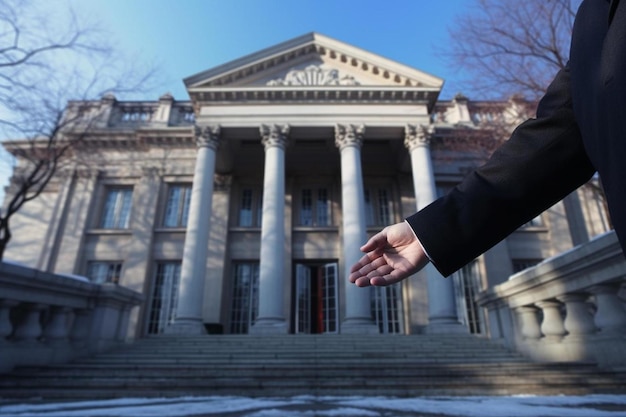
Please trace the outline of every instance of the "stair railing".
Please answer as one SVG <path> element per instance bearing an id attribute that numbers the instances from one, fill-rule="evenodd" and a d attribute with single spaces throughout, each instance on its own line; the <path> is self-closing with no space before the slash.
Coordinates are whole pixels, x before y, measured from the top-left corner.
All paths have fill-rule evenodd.
<path id="1" fill-rule="evenodd" d="M 540 361 L 589 361 L 608 366 L 626 366 L 626 310 L 625 303 L 626 261 L 614 232 L 609 232 L 573 249 L 511 276 L 508 281 L 481 293 L 476 301 L 486 310 L 489 323 L 490 338 L 503 340 L 510 347 L 533 359 Z"/>
<path id="2" fill-rule="evenodd" d="M 126 338 L 131 310 L 142 302 L 143 296 L 137 292 L 112 284 L 94 284 L 81 277 L 53 274 L 6 262 L 0 262 L 0 373 L 9 371 L 18 366 L 29 365 L 38 366 L 67 362 L 78 357 L 96 354 L 107 350 L 124 342 Z"/>

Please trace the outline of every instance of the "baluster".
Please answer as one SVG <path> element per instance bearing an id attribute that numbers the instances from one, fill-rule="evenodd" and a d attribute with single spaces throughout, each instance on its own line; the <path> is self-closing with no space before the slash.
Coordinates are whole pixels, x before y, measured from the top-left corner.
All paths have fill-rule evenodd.
<path id="1" fill-rule="evenodd" d="M 541 326 L 541 331 L 547 339 L 558 340 L 562 339 L 566 334 L 566 332 L 560 310 L 561 305 L 559 302 L 550 300 L 538 302 L 535 304 L 542 309 L 544 317 Z"/>
<path id="2" fill-rule="evenodd" d="M 14 334 L 15 340 L 24 343 L 33 343 L 37 342 L 42 333 L 42 329 L 40 321 L 41 313 L 47 306 L 43 304 L 25 303 L 20 306 L 25 310 L 21 321 L 17 325 Z"/>
<path id="3" fill-rule="evenodd" d="M 537 316 L 537 308 L 530 306 L 525 306 L 523 307 L 519 307 L 515 310 L 520 318 L 521 326 L 521 334 L 524 339 L 532 339 L 536 340 L 540 339 L 542 335 Z"/>
<path id="4" fill-rule="evenodd" d="M 10 312 L 12 308 L 19 304 L 17 301 L 3 299 L 5 300 L 0 300 L 0 343 L 5 342 L 8 336 L 10 336 L 13 331 L 13 326 L 10 320 Z"/>
<path id="5" fill-rule="evenodd" d="M 60 307 L 56 306 L 51 308 L 51 319 L 46 325 L 43 331 L 43 337 L 47 342 L 55 344 L 66 342 L 68 338 L 68 314 L 71 310 L 67 307 Z"/>
<path id="6" fill-rule="evenodd" d="M 597 329 L 595 324 L 587 302 L 589 295 L 584 293 L 571 293 L 556 298 L 565 304 L 566 310 L 566 314 L 564 322 L 564 328 L 569 333 L 568 338 L 575 337 L 583 337 L 595 333 Z"/>
<path id="7" fill-rule="evenodd" d="M 624 304 L 618 295 L 621 285 L 618 283 L 614 284 L 606 284 L 594 286 L 589 289 L 591 293 L 595 295 L 596 304 L 597 310 L 594 319 L 595 325 L 599 328 L 602 333 L 624 333 L 626 330 L 626 310 Z"/>

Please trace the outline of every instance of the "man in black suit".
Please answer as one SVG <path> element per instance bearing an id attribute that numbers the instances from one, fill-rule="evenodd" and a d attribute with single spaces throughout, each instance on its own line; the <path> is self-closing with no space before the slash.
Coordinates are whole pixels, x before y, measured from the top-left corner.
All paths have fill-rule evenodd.
<path id="1" fill-rule="evenodd" d="M 349 280 L 359 286 L 394 284 L 420 270 L 430 261 L 444 276 L 448 276 L 503 239 L 509 234 L 589 180 L 596 171 L 601 177 L 614 227 L 623 249 L 626 253 L 626 0 L 584 0 L 578 10 L 574 26 L 568 66 L 559 72 L 540 101 L 536 118 L 523 122 L 485 164 L 470 175 L 450 193 L 400 223 L 389 226 L 373 237 L 360 249 L 367 253 L 353 267 Z"/>

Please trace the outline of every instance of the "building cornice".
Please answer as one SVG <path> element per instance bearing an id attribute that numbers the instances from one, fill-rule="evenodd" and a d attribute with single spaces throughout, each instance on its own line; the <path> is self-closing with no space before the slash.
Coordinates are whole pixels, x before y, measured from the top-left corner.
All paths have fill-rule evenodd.
<path id="1" fill-rule="evenodd" d="M 439 92 L 439 88 L 411 87 L 345 86 L 267 86 L 265 87 L 228 87 L 220 88 L 208 87 L 192 88 L 188 90 L 193 101 L 197 103 L 227 104 L 256 103 L 278 104 L 283 103 L 313 103 L 317 102 L 321 104 L 344 103 L 362 103 L 366 104 L 395 103 L 405 103 L 427 102 L 429 108 L 435 105 Z"/>

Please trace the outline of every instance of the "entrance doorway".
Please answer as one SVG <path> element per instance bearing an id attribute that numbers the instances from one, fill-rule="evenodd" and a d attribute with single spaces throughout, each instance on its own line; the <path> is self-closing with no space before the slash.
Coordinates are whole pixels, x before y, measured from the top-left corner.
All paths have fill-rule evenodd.
<path id="1" fill-rule="evenodd" d="M 294 333 L 314 334 L 325 333 L 338 333 L 338 327 L 337 267 L 337 262 L 330 263 L 297 263 L 295 267 L 294 304 Z"/>

